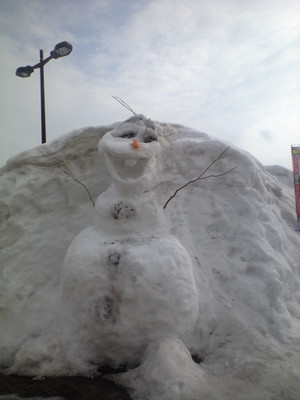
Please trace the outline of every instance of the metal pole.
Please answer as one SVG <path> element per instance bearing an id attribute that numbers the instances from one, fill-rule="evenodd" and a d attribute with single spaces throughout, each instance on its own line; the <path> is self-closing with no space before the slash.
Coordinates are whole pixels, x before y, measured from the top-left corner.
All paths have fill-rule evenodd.
<path id="1" fill-rule="evenodd" d="M 45 99 L 44 80 L 44 71 L 43 54 L 43 50 L 40 50 L 40 83 L 41 103 L 41 134 L 42 144 L 46 143 L 46 130 L 45 111 Z"/>

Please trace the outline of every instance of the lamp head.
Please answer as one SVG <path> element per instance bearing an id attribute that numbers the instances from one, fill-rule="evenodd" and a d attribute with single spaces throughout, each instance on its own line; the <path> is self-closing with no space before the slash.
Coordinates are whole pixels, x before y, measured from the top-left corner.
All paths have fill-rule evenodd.
<path id="1" fill-rule="evenodd" d="M 70 54 L 73 48 L 71 44 L 69 42 L 65 41 L 56 44 L 55 49 L 50 52 L 51 57 L 55 59 L 66 56 Z"/>
<path id="2" fill-rule="evenodd" d="M 16 76 L 24 78 L 29 77 L 34 70 L 33 67 L 28 65 L 29 66 L 21 67 L 17 68 L 16 72 Z"/>

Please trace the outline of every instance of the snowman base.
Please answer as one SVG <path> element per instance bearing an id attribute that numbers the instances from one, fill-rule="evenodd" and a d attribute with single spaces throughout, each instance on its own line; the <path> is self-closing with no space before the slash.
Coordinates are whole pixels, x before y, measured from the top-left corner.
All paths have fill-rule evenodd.
<path id="1" fill-rule="evenodd" d="M 134 398 L 153 400 L 169 400 L 173 399 L 190 400 L 198 400 L 204 398 L 207 400 L 216 400 L 221 398 L 217 386 L 217 382 L 212 382 L 213 378 L 207 375 L 203 368 L 199 364 L 195 363 L 189 351 L 186 347 L 183 342 L 176 338 L 169 337 L 149 344 L 145 353 L 141 364 L 136 368 L 120 374 L 107 376 L 105 377 L 126 388 Z"/>

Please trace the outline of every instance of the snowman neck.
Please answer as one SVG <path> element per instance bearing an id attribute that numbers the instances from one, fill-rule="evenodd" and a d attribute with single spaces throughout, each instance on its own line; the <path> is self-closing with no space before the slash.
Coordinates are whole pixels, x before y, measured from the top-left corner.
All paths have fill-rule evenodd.
<path id="1" fill-rule="evenodd" d="M 132 201 L 141 201 L 144 197 L 148 197 L 149 191 L 146 191 L 141 185 L 137 185 L 133 183 L 119 184 L 117 184 L 113 182 L 107 190 L 106 192 L 113 198 L 125 198 Z"/>

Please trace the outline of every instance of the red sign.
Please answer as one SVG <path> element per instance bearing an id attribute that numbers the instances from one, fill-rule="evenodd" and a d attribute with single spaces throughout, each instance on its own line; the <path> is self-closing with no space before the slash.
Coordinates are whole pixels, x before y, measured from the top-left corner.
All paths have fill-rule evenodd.
<path id="1" fill-rule="evenodd" d="M 294 180 L 295 198 L 296 208 L 296 212 L 298 224 L 297 229 L 300 230 L 300 177 L 299 179 L 300 171 L 300 146 L 293 146 L 291 147 L 292 155 L 293 168 Z"/>

